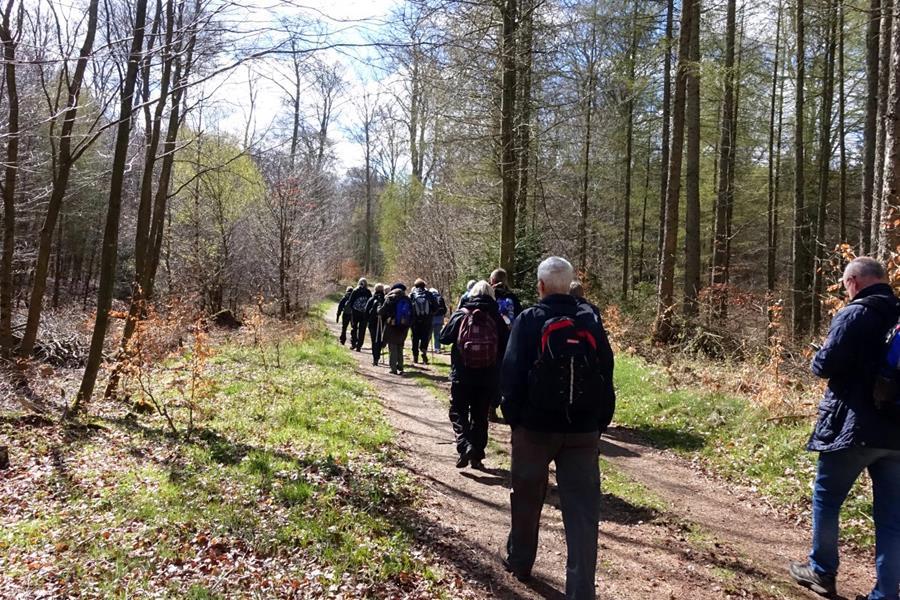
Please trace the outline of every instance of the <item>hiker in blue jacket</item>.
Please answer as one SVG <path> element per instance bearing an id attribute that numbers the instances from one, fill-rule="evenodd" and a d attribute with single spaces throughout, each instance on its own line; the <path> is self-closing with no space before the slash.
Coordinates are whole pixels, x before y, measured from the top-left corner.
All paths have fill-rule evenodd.
<path id="1" fill-rule="evenodd" d="M 897 600 L 900 586 L 900 424 L 880 412 L 875 404 L 873 393 L 876 377 L 884 362 L 884 341 L 887 333 L 897 322 L 900 311 L 900 304 L 887 281 L 884 267 L 871 257 L 861 257 L 849 262 L 841 279 L 851 302 L 833 318 L 826 340 L 813 359 L 812 370 L 815 375 L 828 380 L 828 385 L 818 410 L 818 419 L 807 448 L 819 453 L 812 503 L 813 526 L 811 551 L 805 563 L 790 563 L 789 572 L 796 582 L 822 595 L 835 596 L 839 563 L 838 546 L 840 509 L 855 481 L 864 470 L 868 471 L 873 485 L 877 583 L 869 596 L 858 596 L 858 600 Z"/>
<path id="2" fill-rule="evenodd" d="M 463 468 L 471 462 L 472 468 L 482 469 L 488 438 L 488 412 L 492 402 L 499 394 L 499 370 L 508 340 L 508 330 L 499 312 L 491 286 L 485 280 L 475 283 L 462 308 L 454 312 L 440 336 L 441 343 L 451 345 L 451 401 L 449 417 L 454 431 L 458 456 L 456 467 Z"/>
<path id="3" fill-rule="evenodd" d="M 539 303 L 526 310 L 515 319 L 501 369 L 502 412 L 511 429 L 511 527 L 502 561 L 505 568 L 521 580 L 529 579 L 536 556 L 540 517 L 548 484 L 549 463 L 555 462 L 567 545 L 566 596 L 570 599 L 594 599 L 596 594 L 595 587 L 600 495 L 598 452 L 599 437 L 610 423 L 615 407 L 613 383 L 613 354 L 601 322 L 590 308 L 582 306 L 568 293 L 575 273 L 572 265 L 563 258 L 549 257 L 538 266 Z"/>
<path id="4" fill-rule="evenodd" d="M 398 282 L 391 287 L 379 312 L 383 325 L 383 342 L 387 345 L 389 352 L 390 373 L 402 375 L 404 371 L 403 347 L 412 322 L 412 309 L 411 302 L 406 293 L 406 285 Z"/>

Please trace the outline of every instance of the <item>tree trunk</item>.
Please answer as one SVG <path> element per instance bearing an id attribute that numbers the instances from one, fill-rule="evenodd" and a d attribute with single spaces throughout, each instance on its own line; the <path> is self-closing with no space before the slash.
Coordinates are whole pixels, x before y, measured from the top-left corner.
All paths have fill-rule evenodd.
<path id="1" fill-rule="evenodd" d="M 660 273 L 663 253 L 668 174 L 670 149 L 671 97 L 671 81 L 673 30 L 674 0 L 667 0 L 664 48 L 663 84 L 662 97 L 662 124 L 660 152 L 660 179 L 658 236 L 657 251 L 657 267 Z"/>
<path id="2" fill-rule="evenodd" d="M 12 332 L 13 286 L 13 264 L 15 248 L 16 218 L 16 187 L 18 172 L 19 134 L 19 100 L 16 73 L 16 50 L 18 31 L 21 27 L 23 7 L 20 3 L 15 31 L 13 30 L 11 20 L 16 0 L 8 0 L 0 26 L 0 40 L 3 46 L 5 80 L 8 108 L 7 125 L 5 135 L 7 139 L 3 187 L 2 191 L 4 210 L 4 227 L 2 256 L 0 256 L 0 353 L 7 355 L 11 353 L 14 343 Z"/>
<path id="3" fill-rule="evenodd" d="M 700 67 L 700 0 L 693 0 L 693 9 L 690 51 L 690 67 L 687 75 L 686 88 L 686 109 L 685 192 L 685 257 L 683 297 L 683 308 L 685 319 L 695 318 L 699 311 L 698 299 L 700 287 L 701 249 L 700 222 Z"/>
<path id="4" fill-rule="evenodd" d="M 798 338 L 808 332 L 810 313 L 809 309 L 811 274 L 810 222 L 805 201 L 804 111 L 805 107 L 805 55 L 804 0 L 797 0 L 796 15 L 796 69 L 794 159 L 794 210 L 792 294 L 792 328 L 794 336 Z"/>
<path id="5" fill-rule="evenodd" d="M 821 296 L 824 290 L 823 276 L 826 241 L 825 237 L 832 149 L 831 132 L 834 84 L 834 74 L 836 43 L 836 8 L 838 0 L 834 0 L 829 8 L 827 21 L 828 33 L 825 58 L 822 99 L 820 118 L 818 169 L 819 186 L 814 255 L 812 312 L 812 328 L 814 333 L 818 334 L 821 323 Z"/>
<path id="6" fill-rule="evenodd" d="M 621 299 L 626 301 L 631 281 L 631 266 L 630 262 L 631 246 L 631 203 L 633 151 L 634 108 L 636 91 L 635 78 L 635 65 L 638 39 L 637 26 L 637 4 L 635 0 L 631 23 L 631 37 L 628 62 L 627 99 L 625 103 L 626 133 L 624 167 L 624 212 L 623 235 L 623 262 Z"/>
<path id="7" fill-rule="evenodd" d="M 891 41 L 892 46 L 889 76 L 889 99 L 886 105 L 885 119 L 886 141 L 885 145 L 887 152 L 884 169 L 883 210 L 880 221 L 883 232 L 880 254 L 885 257 L 897 252 L 900 245 L 900 227 L 896 224 L 900 218 L 900 26 L 895 26 Z"/>
<path id="8" fill-rule="evenodd" d="M 881 222 L 885 166 L 886 118 L 889 87 L 889 78 L 891 58 L 892 19 L 893 7 L 892 0 L 883 0 L 879 47 L 880 56 L 879 65 L 878 112 L 876 134 L 874 181 L 873 190 L 873 197 L 871 247 L 873 252 L 880 248 Z"/>
<path id="9" fill-rule="evenodd" d="M 767 290 L 769 294 L 768 305 L 773 301 L 776 282 L 777 234 L 778 225 L 777 202 L 777 192 L 775 183 L 776 173 L 780 157 L 775 154 L 776 119 L 776 104 L 779 103 L 779 114 L 781 98 L 778 92 L 782 17 L 783 3 L 779 2 L 777 17 L 774 58 L 773 62 L 769 121 L 767 194 L 768 198 L 767 211 Z M 779 136 L 778 143 L 780 149 L 780 126 L 778 126 Z"/>
<path id="10" fill-rule="evenodd" d="M 862 181 L 860 219 L 860 253 L 867 256 L 871 251 L 875 162 L 875 142 L 877 134 L 878 96 L 880 74 L 879 67 L 879 41 L 881 17 L 881 0 L 870 0 L 866 33 L 866 90 L 864 132 L 863 131 L 864 143 L 862 155 Z"/>
<path id="11" fill-rule="evenodd" d="M 69 83 L 67 103 L 63 118 L 56 161 L 59 169 L 53 175 L 52 189 L 43 225 L 40 234 L 26 326 L 19 350 L 20 356 L 26 357 L 31 355 L 38 331 L 49 269 L 49 261 L 52 249 L 53 235 L 67 189 L 72 167 L 75 162 L 72 155 L 71 138 L 76 119 L 81 89 L 85 73 L 92 51 L 97 26 L 99 0 L 91 0 L 88 9 L 87 30 L 72 79 Z"/>
<path id="12" fill-rule="evenodd" d="M 515 106 L 517 83 L 516 37 L 518 21 L 517 0 L 501 0 L 502 34 L 501 59 L 502 76 L 501 81 L 501 111 L 500 128 L 501 162 L 500 166 L 501 182 L 501 233 L 500 266 L 514 277 L 515 267 L 516 222 L 517 164 L 515 144 L 516 111 Z"/>
<path id="13" fill-rule="evenodd" d="M 847 203 L 847 167 L 846 144 L 846 126 L 845 122 L 846 104 L 845 81 L 845 0 L 839 0 L 837 56 L 838 68 L 837 80 L 839 85 L 838 92 L 838 131 L 839 153 L 839 238 L 841 243 L 848 242 L 846 209 Z"/>
<path id="14" fill-rule="evenodd" d="M 72 408 L 72 413 L 76 415 L 91 398 L 101 364 L 115 281 L 118 239 L 123 187 L 131 129 L 135 87 L 142 51 L 145 28 L 147 0 L 136 0 L 132 42 L 123 84 L 115 146 L 111 169 L 111 175 L 107 214 L 102 246 L 96 317 L 89 353 L 80 387 Z"/>
<path id="15" fill-rule="evenodd" d="M 517 126 L 518 137 L 517 166 L 518 183 L 517 194 L 517 230 L 524 234 L 528 220 L 528 199 L 530 178 L 532 137 L 531 133 L 532 123 L 533 38 L 534 0 L 521 0 L 521 22 L 519 26 L 520 38 L 518 52 L 520 67 L 520 72 L 517 78 L 520 105 L 518 111 L 519 120 Z"/>
<path id="16" fill-rule="evenodd" d="M 693 0 L 683 0 L 680 31 L 678 62 L 672 108 L 672 134 L 666 190 L 665 215 L 665 225 L 663 235 L 663 251 L 658 282 L 657 314 L 653 330 L 653 339 L 663 342 L 670 340 L 674 330 L 674 282 L 679 214 L 680 187 L 684 138 L 686 85 L 689 70 L 693 11 Z"/>

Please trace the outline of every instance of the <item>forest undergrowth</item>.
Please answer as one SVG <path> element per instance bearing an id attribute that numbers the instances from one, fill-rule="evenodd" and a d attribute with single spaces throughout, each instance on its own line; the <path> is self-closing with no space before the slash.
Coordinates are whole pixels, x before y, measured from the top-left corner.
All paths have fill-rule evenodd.
<path id="1" fill-rule="evenodd" d="M 368 384 L 351 371 L 352 358 L 328 337 L 317 314 L 291 325 L 257 318 L 236 333 L 194 331 L 188 343 L 145 372 L 133 369 L 123 382 L 127 397 L 90 405 L 90 415 L 74 425 L 6 407 L 0 416 L 0 439 L 10 447 L 11 466 L 0 482 L 5 511 L 0 519 L 0 597 L 60 596 L 115 597 L 175 594 L 190 598 L 211 598 L 236 594 L 266 597 L 437 597 L 465 595 L 451 591 L 463 582 L 446 573 L 424 549 L 417 548 L 407 515 L 418 495 L 410 477 L 398 467 L 393 435 Z"/>

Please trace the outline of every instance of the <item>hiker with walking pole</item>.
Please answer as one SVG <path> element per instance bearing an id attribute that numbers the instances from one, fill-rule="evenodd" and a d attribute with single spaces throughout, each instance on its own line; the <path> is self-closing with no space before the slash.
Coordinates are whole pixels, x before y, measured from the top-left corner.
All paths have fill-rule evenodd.
<path id="1" fill-rule="evenodd" d="M 386 296 L 385 301 L 379 312 L 384 327 L 383 334 L 383 341 L 388 346 L 390 373 L 402 375 L 404 370 L 403 358 L 403 348 L 412 320 L 412 305 L 410 299 L 406 294 L 406 285 L 398 282 L 393 285 Z"/>
<path id="2" fill-rule="evenodd" d="M 499 369 L 508 339 L 508 331 L 499 312 L 492 287 L 485 280 L 475 284 L 462 308 L 454 312 L 440 336 L 441 343 L 451 345 L 451 401 L 449 417 L 454 431 L 458 456 L 456 467 L 463 468 L 471 462 L 472 468 L 482 469 L 488 438 L 488 412 L 493 401 L 499 394 Z"/>
<path id="3" fill-rule="evenodd" d="M 518 579 L 524 581 L 530 578 L 537 551 L 540 516 L 548 486 L 549 464 L 555 462 L 567 547 L 566 598 L 594 600 L 600 496 L 600 477 L 598 455 L 599 438 L 609 425 L 615 409 L 615 395 L 613 387 L 613 354 L 601 322 L 589 308 L 580 305 L 568 292 L 575 275 L 572 265 L 563 258 L 549 257 L 538 266 L 538 290 L 540 302 L 515 318 L 501 370 L 502 412 L 511 429 L 511 528 L 501 559 L 504 567 Z"/>
<path id="4" fill-rule="evenodd" d="M 341 345 L 345 345 L 347 334 L 347 329 L 351 322 L 352 312 L 348 303 L 351 295 L 354 289 L 352 286 L 348 286 L 346 290 L 345 294 L 339 302 L 337 309 L 336 322 L 342 322 L 342 327 L 339 339 Z"/>

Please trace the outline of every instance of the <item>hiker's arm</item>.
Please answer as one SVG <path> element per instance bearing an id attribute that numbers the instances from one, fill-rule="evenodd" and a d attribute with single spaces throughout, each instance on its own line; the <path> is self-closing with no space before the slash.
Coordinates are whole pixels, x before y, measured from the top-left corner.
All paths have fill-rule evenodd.
<path id="1" fill-rule="evenodd" d="M 858 369 L 859 342 L 860 336 L 866 328 L 862 320 L 866 310 L 863 306 L 854 305 L 846 308 L 841 311 L 834 317 L 827 337 L 821 348 L 817 351 L 812 361 L 811 368 L 813 373 L 820 378 L 829 378 L 854 372 Z"/>
<path id="2" fill-rule="evenodd" d="M 599 400 L 601 408 L 598 425 L 601 434 L 606 431 L 614 415 L 616 403 L 616 398 L 614 386 L 614 356 L 606 333 L 602 326 L 599 326 L 598 347 L 598 351 L 601 358 L 601 367 L 604 377 L 603 385 L 601 387 Z"/>
<path id="3" fill-rule="evenodd" d="M 461 311 L 456 311 L 451 317 L 447 324 L 443 328 L 438 339 L 442 345 L 452 345 L 456 343 L 458 336 L 459 328 L 462 318 L 465 313 Z"/>
<path id="4" fill-rule="evenodd" d="M 509 425 L 513 428 L 519 424 L 523 407 L 527 397 L 528 377 L 529 367 L 523 343 L 527 336 L 528 320 L 524 318 L 517 318 L 514 322 L 505 353 L 501 368 L 501 391 L 502 399 L 501 404 L 503 415 Z"/>

